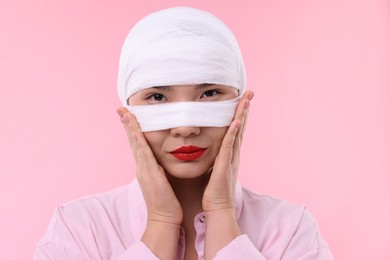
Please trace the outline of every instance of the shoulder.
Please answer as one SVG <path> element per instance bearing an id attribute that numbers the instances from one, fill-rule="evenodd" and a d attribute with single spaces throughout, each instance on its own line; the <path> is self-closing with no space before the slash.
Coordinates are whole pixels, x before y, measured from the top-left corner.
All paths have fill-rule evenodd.
<path id="1" fill-rule="evenodd" d="M 266 221 L 268 219 L 272 219 L 273 222 L 280 222 L 287 218 L 291 222 L 294 218 L 299 220 L 306 210 L 306 207 L 303 205 L 293 203 L 287 200 L 278 198 L 268 195 L 258 193 L 251 190 L 243 187 L 242 192 L 243 199 L 242 214 L 249 214 L 254 215 L 259 219 Z"/>
<path id="2" fill-rule="evenodd" d="M 109 191 L 81 197 L 77 199 L 58 205 L 53 215 L 47 231 L 42 241 L 48 241 L 62 243 L 69 243 L 73 238 L 84 237 L 96 233 L 105 233 L 122 225 L 128 214 L 127 206 L 128 196 L 128 186 L 126 185 Z"/>
<path id="3" fill-rule="evenodd" d="M 92 214 L 96 211 L 104 210 L 109 212 L 116 209 L 119 206 L 126 205 L 128 198 L 128 185 L 124 185 L 109 191 L 104 192 L 85 196 L 76 199 L 59 205 L 57 209 L 59 209 L 68 215 L 76 215 L 79 213 L 85 213 Z"/>
<path id="4" fill-rule="evenodd" d="M 328 248 L 326 243 L 321 236 L 319 230 L 317 223 L 313 215 L 307 209 L 304 205 L 296 204 L 284 199 L 280 199 L 275 197 L 258 193 L 242 187 L 243 199 L 242 209 L 239 221 L 244 233 L 247 233 L 252 241 L 265 255 L 274 256 L 284 252 L 287 255 L 294 255 L 296 256 L 324 247 Z"/>
<path id="5" fill-rule="evenodd" d="M 87 255 L 92 257 L 92 259 L 98 259 L 101 254 L 109 254 L 113 251 L 122 253 L 124 244 L 129 244 L 130 238 L 126 231 L 130 229 L 129 225 L 128 210 L 128 185 L 116 188 L 110 191 L 82 197 L 60 205 L 56 209 L 46 232 L 38 244 L 39 250 L 52 250 L 53 245 L 64 250 L 74 252 L 80 255 Z"/>

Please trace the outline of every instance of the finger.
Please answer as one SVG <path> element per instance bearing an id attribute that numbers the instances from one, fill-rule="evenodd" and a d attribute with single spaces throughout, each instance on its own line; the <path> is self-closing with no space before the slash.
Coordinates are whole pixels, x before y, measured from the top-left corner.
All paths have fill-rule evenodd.
<path id="1" fill-rule="evenodd" d="M 117 113 L 120 117 L 122 119 L 124 114 L 128 112 L 129 112 L 127 108 L 123 107 L 118 107 L 116 111 Z"/>
<path id="2" fill-rule="evenodd" d="M 237 170 L 239 166 L 240 152 L 241 147 L 243 140 L 243 135 L 246 127 L 248 114 L 250 114 L 249 113 L 248 109 L 245 113 L 244 120 L 242 123 L 242 125 L 239 130 L 235 139 L 234 145 L 233 145 L 232 164 Z"/>
<path id="3" fill-rule="evenodd" d="M 236 119 L 238 120 L 242 118 L 245 110 L 245 108 L 248 104 L 249 100 L 247 96 L 248 96 L 246 92 L 240 100 L 239 104 L 238 104 L 235 112 L 234 119 Z"/>
<path id="4" fill-rule="evenodd" d="M 228 129 L 227 133 L 226 133 L 221 145 L 220 151 L 218 156 L 222 161 L 231 163 L 234 150 L 238 150 L 234 148 L 239 148 L 239 143 L 237 140 L 238 133 L 240 133 L 242 128 L 242 123 L 244 123 L 245 117 L 246 112 L 249 107 L 249 103 L 255 94 L 251 91 L 246 91 L 242 97 L 236 109 L 236 112 L 232 123 Z"/>
<path id="5" fill-rule="evenodd" d="M 122 116 L 121 120 L 125 129 L 127 137 L 133 153 L 134 157 L 135 160 L 138 161 L 137 150 L 136 144 L 133 136 L 131 124 L 130 126 L 130 119 L 132 116 L 133 115 L 129 112 L 127 112 Z"/>
<path id="6" fill-rule="evenodd" d="M 232 157 L 234 145 L 237 134 L 238 131 L 241 126 L 241 122 L 238 120 L 234 120 L 230 126 L 229 127 L 223 139 L 213 170 L 213 174 L 216 172 L 220 172 L 222 173 L 226 171 L 230 166 L 232 162 Z"/>
<path id="7" fill-rule="evenodd" d="M 140 128 L 135 116 L 130 112 L 126 112 L 123 116 L 122 120 L 124 124 L 129 141 L 133 152 L 136 157 L 136 161 L 138 164 L 139 158 L 138 151 L 139 149 L 136 142 L 136 137 L 140 138 L 141 134 L 143 137 L 143 134 Z"/>
<path id="8" fill-rule="evenodd" d="M 244 129 L 246 126 L 246 120 L 250 104 L 250 99 L 252 99 L 254 94 L 252 91 L 248 91 L 246 92 L 245 92 L 238 105 L 236 111 L 234 118 L 234 120 L 238 120 L 242 122 L 242 126 L 239 131 L 238 134 L 239 138 L 242 139 Z"/>
<path id="9" fill-rule="evenodd" d="M 158 164 L 157 160 L 152 151 L 149 145 L 143 135 L 135 134 L 134 137 L 136 143 L 137 149 L 138 160 L 137 164 L 140 170 L 139 173 L 143 176 L 137 176 L 142 178 L 146 183 L 153 181 L 154 182 L 164 180 L 162 181 L 166 181 L 166 177 L 163 173 L 162 167 Z"/>
<path id="10" fill-rule="evenodd" d="M 243 96 L 242 96 L 238 105 L 235 112 L 234 119 L 232 120 L 240 120 L 241 122 L 244 120 L 245 112 L 249 107 L 250 103 L 250 100 L 253 98 L 254 94 L 252 91 L 246 91 Z"/>
<path id="11" fill-rule="evenodd" d="M 142 135 L 143 137 L 143 133 L 135 116 L 135 115 L 130 112 L 128 112 L 123 115 L 123 121 L 124 121 L 126 126 L 130 129 L 130 133 L 133 140 L 134 139 L 134 135 Z"/>
<path id="12" fill-rule="evenodd" d="M 221 148 L 223 148 L 223 150 L 228 151 L 232 149 L 234 144 L 235 139 L 240 127 L 241 127 L 241 121 L 235 119 L 229 127 L 227 133 L 226 133 L 221 145 Z"/>
<path id="13" fill-rule="evenodd" d="M 241 142 L 242 142 L 243 138 L 246 128 L 248 120 L 249 110 L 248 108 L 245 112 L 245 113 L 243 121 L 242 126 L 239 131 L 238 135 Z"/>
<path id="14" fill-rule="evenodd" d="M 244 104 L 244 110 L 243 114 L 242 125 L 239 130 L 235 139 L 233 150 L 232 160 L 232 164 L 237 170 L 239 166 L 240 150 L 243 140 L 243 136 L 246 128 L 248 115 L 249 113 L 249 103 Z M 252 92 L 248 92 L 250 93 L 244 93 L 247 94 L 248 99 L 247 103 L 249 100 L 253 99 L 254 93 Z"/>
<path id="15" fill-rule="evenodd" d="M 158 169 L 158 164 L 156 159 L 143 133 L 135 116 L 129 112 L 124 115 L 125 120 L 129 119 L 130 133 L 131 137 L 137 157 L 137 163 L 146 168 L 150 169 L 152 171 Z"/>
<path id="16" fill-rule="evenodd" d="M 246 91 L 248 92 L 248 96 L 249 100 L 252 100 L 254 96 L 254 92 L 252 91 Z"/>

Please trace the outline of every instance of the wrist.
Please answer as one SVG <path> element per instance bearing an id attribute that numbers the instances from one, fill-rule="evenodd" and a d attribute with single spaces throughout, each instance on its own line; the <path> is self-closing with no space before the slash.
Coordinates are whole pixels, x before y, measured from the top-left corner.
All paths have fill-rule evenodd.
<path id="1" fill-rule="evenodd" d="M 158 213 L 152 212 L 148 212 L 148 215 L 147 224 L 162 226 L 180 226 L 182 222 L 183 218 L 183 216 L 182 212 L 173 213 L 161 212 L 156 212 Z"/>
<path id="2" fill-rule="evenodd" d="M 221 218 L 226 219 L 234 219 L 236 220 L 235 208 L 224 208 L 222 209 L 205 211 L 205 214 L 208 219 L 212 218 L 213 219 L 217 219 Z"/>
<path id="3" fill-rule="evenodd" d="M 161 259 L 174 259 L 176 256 L 177 249 L 180 233 L 180 225 L 158 221 L 148 220 L 146 228 L 144 233 L 141 239 L 141 241 L 145 243 L 152 252 Z"/>
<path id="4" fill-rule="evenodd" d="M 151 230 L 159 232 L 164 232 L 173 233 L 180 232 L 180 224 L 167 222 L 155 220 L 152 220 L 148 219 L 147 221 L 147 225 L 145 231 L 146 232 L 147 230 Z"/>
<path id="5" fill-rule="evenodd" d="M 206 216 L 205 220 L 206 226 L 206 231 L 207 229 L 211 230 L 221 232 L 230 237 L 235 237 L 241 234 L 237 219 L 235 212 L 235 210 L 231 209 L 225 209 L 223 210 L 218 210 L 206 212 Z"/>
<path id="6" fill-rule="evenodd" d="M 205 242 L 205 253 L 206 259 L 210 259 L 214 257 L 218 251 L 224 247 L 237 237 L 242 234 L 235 214 L 235 210 L 231 209 L 227 209 L 223 210 L 218 210 L 207 212 L 206 213 L 205 223 L 206 227 Z"/>
<path id="7" fill-rule="evenodd" d="M 206 228 L 206 233 L 214 235 L 217 231 L 220 238 L 221 235 L 229 240 L 231 240 L 240 235 L 241 235 L 241 231 L 238 223 L 235 211 L 230 209 L 225 209 L 227 210 L 222 210 L 207 212 L 205 220 Z"/>

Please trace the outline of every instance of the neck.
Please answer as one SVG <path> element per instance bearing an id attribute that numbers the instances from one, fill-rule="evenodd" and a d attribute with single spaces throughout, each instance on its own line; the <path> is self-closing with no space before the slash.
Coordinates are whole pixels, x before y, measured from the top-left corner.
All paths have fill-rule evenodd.
<path id="1" fill-rule="evenodd" d="M 193 223 L 195 215 L 203 211 L 202 206 L 202 202 L 203 194 L 209 178 L 209 174 L 204 174 L 196 178 L 186 179 L 177 178 L 167 174 L 168 181 L 169 181 L 178 200 L 182 208 L 183 212 L 183 227 L 189 226 L 193 227 Z"/>

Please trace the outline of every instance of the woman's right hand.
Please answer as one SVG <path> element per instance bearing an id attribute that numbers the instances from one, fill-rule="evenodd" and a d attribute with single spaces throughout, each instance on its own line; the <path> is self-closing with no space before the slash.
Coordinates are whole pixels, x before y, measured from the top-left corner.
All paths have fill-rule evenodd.
<path id="1" fill-rule="evenodd" d="M 132 149 L 136 164 L 136 176 L 140 185 L 147 206 L 148 214 L 148 221 L 162 222 L 163 223 L 180 225 L 182 221 L 182 209 L 174 193 L 172 188 L 167 179 L 163 168 L 158 163 L 140 128 L 135 116 L 125 108 L 123 107 L 116 110 L 121 117 L 121 120 L 124 125 L 131 148 Z"/>
<path id="2" fill-rule="evenodd" d="M 148 213 L 147 226 L 143 236 L 142 241 L 161 259 L 172 259 L 176 258 L 177 247 L 180 231 L 180 227 L 183 217 L 182 209 L 166 176 L 163 168 L 158 163 L 140 128 L 135 116 L 122 106 L 117 111 L 125 128 L 127 135 L 136 163 L 136 176 L 140 185 L 146 204 Z"/>

